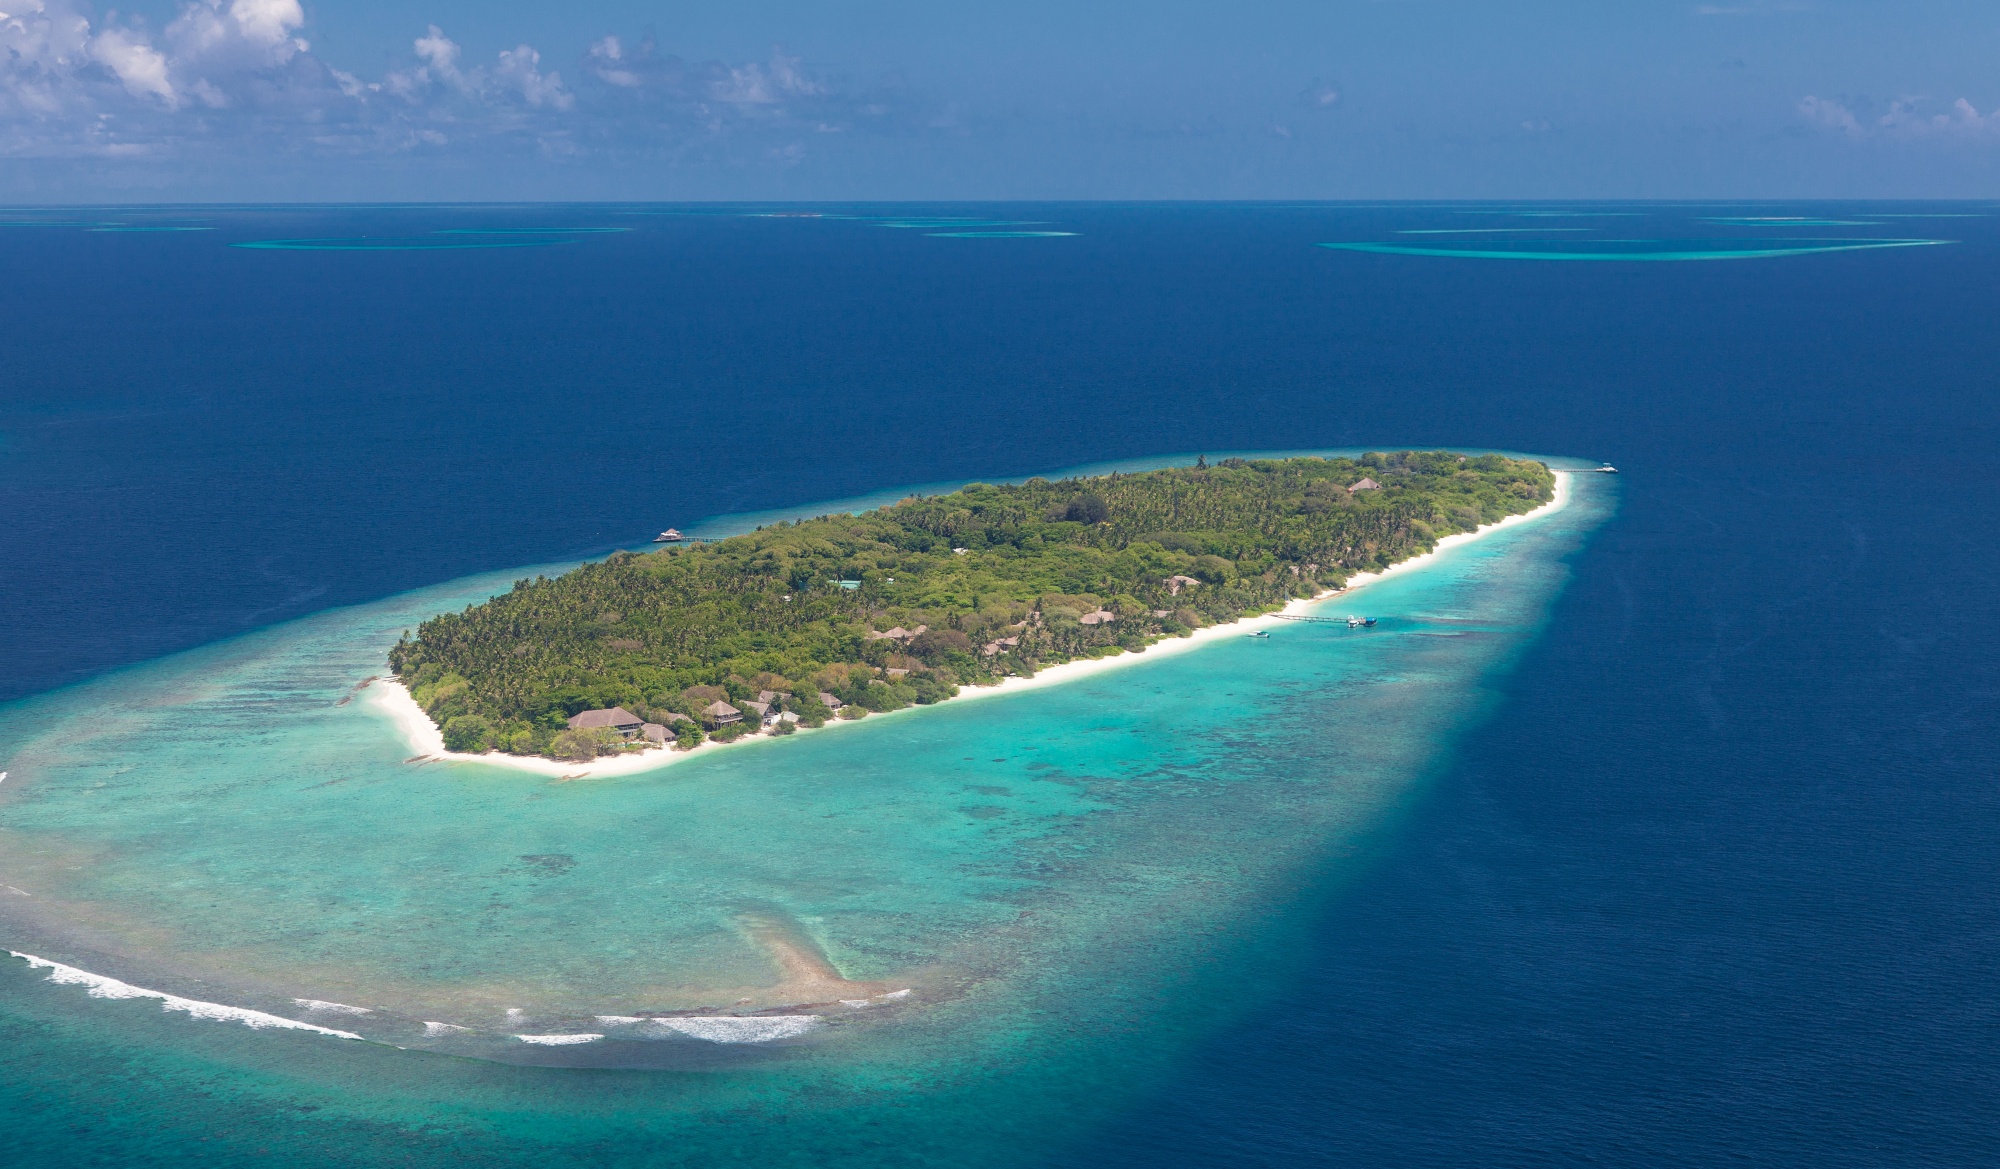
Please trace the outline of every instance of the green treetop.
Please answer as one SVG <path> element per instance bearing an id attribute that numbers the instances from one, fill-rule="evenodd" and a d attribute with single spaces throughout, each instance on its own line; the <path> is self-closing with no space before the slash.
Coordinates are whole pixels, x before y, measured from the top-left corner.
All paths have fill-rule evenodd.
<path id="1" fill-rule="evenodd" d="M 553 579 L 526 580 L 484 604 L 427 621 L 389 657 L 455 750 L 501 749 L 576 758 L 624 749 L 615 734 L 568 731 L 566 719 L 579 711 L 619 706 L 661 724 L 685 746 L 707 733 L 727 737 L 757 729 L 759 717 L 741 704 L 773 691 L 773 706 L 813 726 L 833 714 L 823 692 L 848 716 L 948 698 L 959 685 L 987 683 L 1063 661 L 1138 648 L 1156 639 L 1274 608 L 1431 549 L 1437 538 L 1531 510 L 1552 497 L 1554 475 L 1540 462 L 1434 451 L 1366 455 L 1358 459 L 1226 460 L 1211 466 L 1015 485 L 972 484 L 947 496 L 908 499 L 870 512 L 775 524 L 742 536 L 645 554 L 621 553 Z M 721 726 L 709 710 L 718 700 L 745 708 L 745 721 Z"/>

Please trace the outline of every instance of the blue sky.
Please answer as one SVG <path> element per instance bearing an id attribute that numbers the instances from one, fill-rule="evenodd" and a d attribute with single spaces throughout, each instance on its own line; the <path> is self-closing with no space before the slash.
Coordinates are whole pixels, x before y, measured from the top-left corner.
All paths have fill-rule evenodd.
<path id="1" fill-rule="evenodd" d="M 755 0 L 669 6 L 644 0 L 346 0 L 147 0 L 115 8 L 68 0 L 0 1 L 0 199 L 1064 199 L 1984 197 L 2000 192 L 2000 3 L 1726 0 L 1710 3 L 1459 0 L 1277 0 L 1019 3 Z"/>

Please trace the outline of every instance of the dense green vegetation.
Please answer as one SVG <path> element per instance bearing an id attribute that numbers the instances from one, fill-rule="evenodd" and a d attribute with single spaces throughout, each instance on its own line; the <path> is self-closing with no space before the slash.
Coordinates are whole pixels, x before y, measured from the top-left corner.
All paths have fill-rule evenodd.
<path id="1" fill-rule="evenodd" d="M 389 659 L 453 748 L 578 757 L 627 749 L 613 732 L 570 732 L 566 719 L 579 711 L 616 706 L 677 729 L 682 745 L 754 731 L 757 720 L 702 730 L 710 703 L 746 701 L 767 690 L 809 727 L 835 715 L 819 694 L 833 695 L 844 718 L 948 698 L 959 685 L 986 683 L 1062 661 L 1130 650 L 1167 635 L 1272 609 L 1430 549 L 1438 537 L 1531 510 L 1552 496 L 1554 475 L 1541 463 L 1436 451 L 1365 455 L 1359 459 L 1226 460 L 1218 465 L 1013 486 L 974 484 L 947 496 L 909 499 L 876 511 L 771 525 L 744 536 L 646 554 L 620 553 L 553 579 L 522 580 L 509 593 L 458 614 L 435 617 L 396 645 Z M 1381 487 L 1348 490 L 1368 478 Z"/>

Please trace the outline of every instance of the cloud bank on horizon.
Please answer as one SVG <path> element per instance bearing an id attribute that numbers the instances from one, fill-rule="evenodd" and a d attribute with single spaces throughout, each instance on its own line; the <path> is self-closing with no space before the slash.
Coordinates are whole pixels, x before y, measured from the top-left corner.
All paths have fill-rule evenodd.
<path id="1" fill-rule="evenodd" d="M 798 60 L 775 50 L 767 61 L 690 63 L 660 52 L 650 35 L 630 45 L 615 34 L 595 39 L 578 63 L 582 86 L 545 64 L 537 48 L 523 43 L 476 63 L 435 23 L 411 40 L 408 61 L 375 77 L 363 77 L 320 58 L 302 33 L 307 18 L 298 0 L 190 0 L 156 37 L 133 21 L 93 20 L 72 0 L 0 0 L 25 12 L 0 11 L 0 155 L 20 159 L 167 159 L 269 149 L 325 158 L 390 157 L 459 146 L 558 156 L 652 148 L 699 148 L 751 130 L 761 139 L 842 132 L 869 124 L 906 124 L 912 107 L 892 92 L 852 93 L 805 73 Z M 774 158 L 785 160 L 789 141 L 776 143 Z"/>
<path id="2" fill-rule="evenodd" d="M 1422 5 L 1375 5 L 1323 48 L 1280 18 L 1299 0 L 1254 0 L 1239 28 L 1189 25 L 1175 45 L 1170 11 L 1152 41 L 1116 38 L 1047 67 L 1032 44 L 1006 54 L 963 41 L 964 62 L 937 59 L 933 45 L 847 43 L 884 80 L 859 85 L 777 49 L 751 58 L 686 60 L 662 49 L 655 36 L 583 30 L 581 51 L 559 62 L 525 41 L 474 55 L 437 22 L 411 29 L 386 64 L 348 68 L 315 49 L 301 0 L 181 0 L 156 31 L 142 16 L 90 10 L 83 0 L 0 0 L 0 197 L 113 198 L 139 189 L 186 197 L 1465 197 L 1987 193 L 2000 173 L 2000 94 L 1853 96 L 1770 69 L 1755 90 L 1741 80 L 1760 66 L 1709 47 L 1773 42 L 1821 15 L 1803 2 L 1684 6 L 1667 16 L 1706 30 L 1687 44 L 1710 55 L 1707 74 L 1634 92 L 1631 65 L 1574 54 L 1573 77 L 1526 58 L 1471 81 L 1445 40 L 1424 53 L 1370 54 L 1365 41 L 1425 15 Z M 1238 33 L 1244 45 L 1271 42 L 1268 61 L 1225 69 L 1229 52 L 1206 43 Z M 912 83 L 897 52 L 930 71 Z M 1493 32 L 1468 26 L 1456 35 L 1491 44 Z M 501 3 L 491 21 L 523 15 Z"/>

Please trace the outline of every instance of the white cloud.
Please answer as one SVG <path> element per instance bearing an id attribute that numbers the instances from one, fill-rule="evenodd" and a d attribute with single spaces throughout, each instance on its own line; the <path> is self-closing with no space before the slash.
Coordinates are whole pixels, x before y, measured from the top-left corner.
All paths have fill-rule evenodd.
<path id="1" fill-rule="evenodd" d="M 449 39 L 436 24 L 428 26 L 427 34 L 413 41 L 413 48 L 418 57 L 442 79 L 455 80 L 461 77 L 456 64 L 461 52 L 460 46 Z"/>
<path id="2" fill-rule="evenodd" d="M 497 64 L 491 74 L 493 84 L 505 92 L 516 94 L 530 106 L 567 110 L 574 106 L 574 97 L 563 88 L 560 74 L 553 72 L 545 74 L 539 71 L 540 54 L 530 46 L 524 44 L 511 51 L 501 51 Z"/>
<path id="3" fill-rule="evenodd" d="M 1940 110 L 1930 98 L 1909 95 L 1889 101 L 1886 106 L 1862 99 L 1834 100 L 1808 95 L 1799 102 L 1799 113 L 1815 126 L 1839 132 L 1853 139 L 1883 138 L 1896 139 L 1943 139 L 2000 138 L 2000 108 L 1984 115 L 1965 97 Z"/>
<path id="4" fill-rule="evenodd" d="M 138 34 L 126 29 L 113 27 L 105 30 L 92 39 L 89 46 L 91 57 L 110 70 L 133 97 L 158 97 L 171 108 L 178 104 L 178 97 L 170 80 L 166 58 Z"/>
<path id="5" fill-rule="evenodd" d="M 639 74 L 624 66 L 624 47 L 616 35 L 608 35 L 592 45 L 586 56 L 586 64 L 597 77 L 609 84 L 623 88 L 636 88 L 643 84 Z"/>
<path id="6" fill-rule="evenodd" d="M 1822 127 L 1844 131 L 1853 136 L 1862 136 L 1865 132 L 1851 110 L 1838 101 L 1808 95 L 1799 102 L 1799 112 L 1809 121 Z"/>
<path id="7" fill-rule="evenodd" d="M 305 20 L 302 8 L 296 0 L 234 0 L 229 9 L 230 16 L 247 39 L 275 45 L 291 39 L 291 33 L 303 25 Z M 310 46 L 302 42 L 295 42 L 301 51 Z"/>
<path id="8" fill-rule="evenodd" d="M 1342 96 L 1340 91 L 1332 85 L 1316 84 L 1309 87 L 1300 94 L 1300 103 L 1314 109 L 1330 109 L 1339 103 Z"/>
<path id="9" fill-rule="evenodd" d="M 373 79 L 334 67 L 312 51 L 301 0 L 183 0 L 177 16 L 156 34 L 114 12 L 94 19 L 79 0 L 0 0 L 0 67 L 0 157 L 159 157 L 244 150 L 355 153 L 478 148 L 481 142 L 522 141 L 544 155 L 613 151 L 701 151 L 747 158 L 771 157 L 772 141 L 875 125 L 922 129 L 923 117 L 898 117 L 911 103 L 898 92 L 852 92 L 808 71 L 799 59 L 777 50 L 761 63 L 687 62 L 661 52 L 650 34 L 635 44 L 607 35 L 591 45 L 580 61 L 584 89 L 572 88 L 533 45 L 520 44 L 478 64 L 437 24 L 412 39 L 408 56 Z M 752 137 L 738 148 L 727 144 L 735 136 Z"/>

